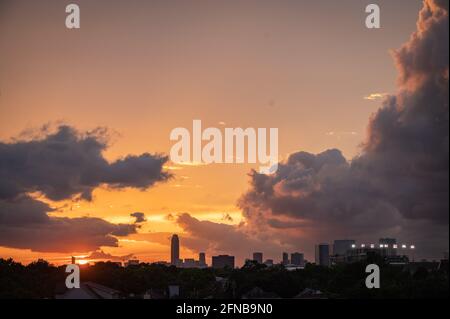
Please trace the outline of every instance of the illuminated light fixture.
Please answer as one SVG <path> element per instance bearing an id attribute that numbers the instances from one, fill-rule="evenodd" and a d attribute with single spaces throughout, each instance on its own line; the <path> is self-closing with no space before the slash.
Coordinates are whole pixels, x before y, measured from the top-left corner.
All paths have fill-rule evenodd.
<path id="1" fill-rule="evenodd" d="M 352 248 L 356 248 L 356 245 L 354 244 L 351 245 Z"/>
<path id="2" fill-rule="evenodd" d="M 384 248 L 384 245 L 382 244 L 379 245 L 380 248 Z"/>
<path id="3" fill-rule="evenodd" d="M 389 245 L 387 244 L 384 245 L 385 248 L 389 248 Z"/>
<path id="4" fill-rule="evenodd" d="M 366 245 L 365 244 L 361 244 L 361 247 L 364 248 L 365 248 Z"/>
<path id="5" fill-rule="evenodd" d="M 411 249 L 415 249 L 415 245 L 411 245 L 410 248 Z"/>
<path id="6" fill-rule="evenodd" d="M 395 243 L 393 246 L 394 249 L 397 249 L 398 247 L 397 243 L 396 245 Z"/>
<path id="7" fill-rule="evenodd" d="M 404 243 L 402 246 L 403 249 L 406 249 L 407 247 Z"/>
<path id="8" fill-rule="evenodd" d="M 375 245 L 374 244 L 370 244 L 370 248 L 375 248 Z"/>

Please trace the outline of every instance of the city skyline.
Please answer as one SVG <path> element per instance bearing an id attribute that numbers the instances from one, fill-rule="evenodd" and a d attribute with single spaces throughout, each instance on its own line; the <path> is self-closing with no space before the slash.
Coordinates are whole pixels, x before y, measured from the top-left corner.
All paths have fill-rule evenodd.
<path id="1" fill-rule="evenodd" d="M 246 262 L 251 261 L 268 266 L 278 264 L 291 267 L 296 266 L 304 267 L 308 261 L 302 252 L 292 252 L 289 259 L 289 253 L 285 252 L 280 252 L 279 260 L 274 257 L 265 259 L 264 252 L 251 252 L 253 258 L 245 258 L 243 265 L 236 265 L 234 259 L 233 250 L 228 254 L 206 257 L 205 252 L 198 252 L 198 260 L 191 258 L 181 258 L 179 253 L 181 244 L 178 234 L 171 235 L 170 262 L 165 262 L 169 265 L 185 268 L 201 268 L 210 266 L 214 268 L 214 259 L 216 259 L 216 263 L 223 264 L 228 264 L 232 263 L 226 258 L 233 258 L 232 264 L 237 267 L 245 265 Z M 380 238 L 376 244 L 372 241 L 370 244 L 360 243 L 352 239 L 335 239 L 332 244 L 326 243 L 320 243 L 315 245 L 316 252 L 314 262 L 316 265 L 327 266 L 331 266 L 334 262 L 339 260 L 338 256 L 348 256 L 353 251 L 360 249 L 365 249 L 373 251 L 380 251 L 388 256 L 405 256 L 414 260 L 414 252 L 417 247 L 413 244 L 397 243 L 396 238 Z M 441 259 L 447 259 L 448 252 L 443 252 Z M 207 257 L 211 262 L 207 263 Z M 160 263 L 166 261 L 157 261 Z M 219 259 L 223 257 L 223 260 Z"/>
<path id="2" fill-rule="evenodd" d="M 376 251 L 382 252 L 388 256 L 405 256 L 414 260 L 414 251 L 417 246 L 413 244 L 397 243 L 396 238 L 380 238 L 377 242 L 373 240 L 370 244 L 362 243 L 358 243 L 354 240 L 350 239 L 335 239 L 332 243 L 322 243 L 315 245 L 316 249 L 316 257 L 312 260 L 308 260 L 304 258 L 304 253 L 296 251 L 289 254 L 288 252 L 280 252 L 279 260 L 274 256 L 271 258 L 264 258 L 264 252 L 249 252 L 249 258 L 246 258 L 242 264 L 235 264 L 234 259 L 232 264 L 238 267 L 243 266 L 246 262 L 251 261 L 268 266 L 277 265 L 282 265 L 290 267 L 303 267 L 308 263 L 312 263 L 324 266 L 331 266 L 333 263 L 332 259 L 339 261 L 339 256 L 348 256 L 350 251 L 357 251 L 358 249 Z M 170 238 L 170 256 L 165 260 L 159 260 L 154 263 L 170 265 L 183 268 L 200 268 L 213 267 L 213 258 L 223 256 L 235 258 L 232 251 L 227 254 L 215 256 L 208 256 L 202 251 L 198 252 L 198 259 L 189 257 L 185 258 L 181 258 L 180 253 L 181 242 L 178 234 L 173 234 Z M 85 265 L 91 262 L 105 261 L 117 263 L 126 266 L 139 264 L 138 256 L 122 256 L 121 260 L 115 259 L 109 259 L 105 255 L 103 259 L 96 259 L 87 260 L 83 258 L 79 259 L 73 256 L 71 258 L 71 263 Z M 328 260 L 327 263 L 317 259 L 317 246 L 327 246 L 325 255 Z M 441 259 L 448 259 L 448 252 L 443 252 Z M 210 260 L 209 264 L 206 259 Z M 126 259 L 132 257 L 134 259 Z"/>

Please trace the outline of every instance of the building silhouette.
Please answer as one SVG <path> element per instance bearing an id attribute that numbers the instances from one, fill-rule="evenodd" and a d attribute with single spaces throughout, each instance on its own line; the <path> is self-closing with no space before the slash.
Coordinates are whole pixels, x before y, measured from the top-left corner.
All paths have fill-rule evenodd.
<path id="1" fill-rule="evenodd" d="M 324 266 L 326 267 L 330 266 L 330 261 L 329 244 L 324 243 L 316 245 L 315 252 L 315 259 L 316 265 Z"/>
<path id="2" fill-rule="evenodd" d="M 218 269 L 227 267 L 232 269 L 234 268 L 235 258 L 234 256 L 224 255 L 220 255 L 216 256 L 212 256 L 212 267 Z"/>
<path id="3" fill-rule="evenodd" d="M 198 263 L 195 259 L 191 258 L 185 258 L 181 266 L 185 268 L 196 268 L 198 267 Z"/>
<path id="4" fill-rule="evenodd" d="M 180 263 L 179 252 L 179 239 L 178 235 L 174 234 L 171 239 L 171 264 L 175 266 L 176 266 Z"/>
<path id="5" fill-rule="evenodd" d="M 355 240 L 345 239 L 341 239 L 343 240 L 334 240 L 333 247 L 333 255 L 338 256 L 342 256 L 347 254 L 348 250 L 351 250 L 355 244 Z"/>
<path id="6" fill-rule="evenodd" d="M 261 252 L 254 252 L 253 255 L 253 260 L 257 262 L 258 264 L 262 264 L 263 262 L 263 253 Z"/>
<path id="7" fill-rule="evenodd" d="M 387 250 L 387 254 L 391 256 L 396 256 L 397 254 L 397 248 L 398 248 L 397 244 L 397 240 L 394 238 L 380 238 L 379 241 L 379 247 Z"/>
<path id="8" fill-rule="evenodd" d="M 305 262 L 304 261 L 304 255 L 305 254 L 296 252 L 291 254 L 291 264 L 297 266 L 304 266 Z"/>
<path id="9" fill-rule="evenodd" d="M 284 265 L 288 265 L 289 263 L 289 256 L 287 252 L 283 252 L 282 255 L 282 264 Z"/>
<path id="10" fill-rule="evenodd" d="M 135 259 L 131 259 L 126 262 L 124 264 L 125 267 L 134 266 L 140 265 L 138 264 L 140 263 L 139 260 Z"/>
<path id="11" fill-rule="evenodd" d="M 200 252 L 199 255 L 199 264 L 202 268 L 203 267 L 207 265 L 206 262 L 206 256 L 204 252 Z"/>

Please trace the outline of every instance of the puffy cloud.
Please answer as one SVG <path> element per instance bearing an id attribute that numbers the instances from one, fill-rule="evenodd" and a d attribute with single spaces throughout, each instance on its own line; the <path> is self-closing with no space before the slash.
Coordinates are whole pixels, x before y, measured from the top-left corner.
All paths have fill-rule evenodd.
<path id="1" fill-rule="evenodd" d="M 363 155 L 353 161 L 353 166 L 365 172 L 386 198 L 396 206 L 405 218 L 416 219 L 428 219 L 441 223 L 448 223 L 449 195 L 449 97 L 448 85 L 449 57 L 448 38 L 449 34 L 448 1 L 426 0 L 418 21 L 418 30 L 405 45 L 394 53 L 399 74 L 399 93 L 389 98 L 381 109 L 374 115 L 369 124 L 368 138 L 364 146 Z"/>
<path id="2" fill-rule="evenodd" d="M 53 200 L 59 200 L 71 198 L 76 195 L 88 200 L 91 199 L 93 189 L 103 184 L 118 188 L 131 187 L 145 189 L 158 182 L 168 180 L 169 174 L 163 171 L 163 166 L 168 157 L 145 153 L 138 156 L 131 155 L 111 163 L 104 158 L 102 153 L 107 147 L 107 132 L 98 129 L 88 133 L 82 134 L 72 127 L 63 125 L 53 133 L 48 133 L 45 129 L 40 138 L 24 141 L 16 141 L 12 143 L 6 143 L 0 142 L 0 199 L 9 199 L 23 193 L 38 191 Z"/>
<path id="3" fill-rule="evenodd" d="M 54 211 L 49 205 L 28 195 L 32 192 L 39 192 L 51 200 L 74 199 L 80 198 L 90 200 L 93 189 L 103 184 L 116 188 L 131 187 L 145 189 L 170 177 L 162 168 L 167 158 L 160 155 L 143 154 L 138 156 L 129 156 L 110 163 L 103 157 L 103 151 L 107 148 L 108 136 L 106 130 L 100 129 L 82 134 L 72 127 L 63 125 L 51 134 L 45 127 L 29 140 L 15 140 L 9 143 L 0 142 L 0 245 L 15 248 L 27 248 L 35 251 L 48 252 L 82 252 L 98 250 L 102 246 L 118 246 L 117 236 L 127 236 L 136 232 L 137 224 L 112 224 L 100 218 L 83 217 L 75 218 L 59 217 L 48 214 Z M 135 213 L 136 223 L 145 220 L 143 213 Z"/>
<path id="4" fill-rule="evenodd" d="M 361 155 L 347 162 L 339 150 L 329 150 L 316 155 L 303 152 L 292 154 L 287 161 L 280 163 L 277 173 L 270 175 L 262 175 L 252 171 L 249 191 L 240 198 L 239 205 L 243 209 L 249 227 L 275 236 L 286 236 L 287 232 L 291 232 L 291 242 L 320 241 L 352 236 L 358 239 L 374 240 L 381 235 L 388 235 L 419 242 L 430 250 L 420 252 L 425 256 L 439 256 L 441 252 L 448 249 L 449 185 L 449 127 L 448 62 L 449 58 L 448 37 L 448 1 L 426 0 L 419 16 L 418 29 L 406 44 L 393 53 L 399 73 L 399 90 L 396 95 L 387 97 L 382 107 L 369 121 L 367 139 L 363 144 Z"/>

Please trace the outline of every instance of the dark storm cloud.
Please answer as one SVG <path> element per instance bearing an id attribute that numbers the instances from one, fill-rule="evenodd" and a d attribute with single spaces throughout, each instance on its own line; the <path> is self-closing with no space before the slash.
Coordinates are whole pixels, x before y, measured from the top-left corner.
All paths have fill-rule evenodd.
<path id="1" fill-rule="evenodd" d="M 145 222 L 146 221 L 145 214 L 141 212 L 135 212 L 131 214 L 130 215 L 130 216 L 135 218 L 135 222 L 136 224 Z"/>
<path id="2" fill-rule="evenodd" d="M 51 200 L 80 199 L 91 200 L 92 190 L 103 184 L 116 188 L 131 187 L 144 189 L 171 177 L 161 168 L 168 158 L 158 155 L 144 154 L 137 156 L 129 156 L 108 164 L 102 153 L 107 147 L 108 138 L 106 130 L 98 129 L 83 134 L 69 126 L 62 125 L 52 134 L 45 127 L 35 136 L 28 140 L 19 140 L 8 143 L 0 142 L 0 245 L 15 248 L 27 248 L 35 251 L 50 252 L 77 252 L 94 251 L 103 246 L 118 246 L 117 236 L 125 236 L 135 233 L 138 225 L 134 224 L 113 224 L 99 218 L 83 217 L 75 218 L 59 217 L 48 214 L 55 211 L 48 204 L 32 197 L 28 193 L 39 192 Z M 145 220 L 143 213 L 135 213 L 136 223 Z"/>
<path id="3" fill-rule="evenodd" d="M 46 214 L 54 210 L 47 204 L 36 200 L 26 195 L 21 195 L 14 199 L 8 200 L 0 200 L 0 225 L 3 226 L 35 224 L 45 223 L 49 221 L 49 216 Z"/>
<path id="4" fill-rule="evenodd" d="M 311 222 L 334 228 L 335 233 L 341 228 L 353 228 L 359 232 L 365 232 L 374 228 L 382 227 L 387 228 L 395 226 L 398 220 L 398 214 L 396 208 L 387 200 L 383 197 L 382 192 L 373 185 L 366 175 L 361 173 L 345 160 L 341 153 L 337 150 L 331 150 L 315 155 L 303 152 L 292 154 L 286 163 L 281 163 L 276 173 L 272 175 L 264 175 L 253 172 L 251 176 L 251 190 L 240 199 L 239 204 L 243 209 L 245 217 L 254 224 L 266 223 L 273 228 L 301 228 L 306 229 L 311 226 Z M 286 217 L 292 219 L 288 221 L 279 220 Z M 339 226 L 344 220 L 346 225 Z"/>
<path id="5" fill-rule="evenodd" d="M 118 239 L 114 236 L 126 236 L 136 232 L 136 225 L 122 224 L 113 224 L 99 218 L 86 217 L 72 218 L 48 216 L 49 212 L 54 211 L 48 205 L 26 196 L 22 196 L 13 200 L 0 200 L 0 246 L 4 246 L 14 248 L 30 249 L 34 251 L 47 252 L 81 252 L 97 250 L 102 246 L 118 246 Z"/>
<path id="6" fill-rule="evenodd" d="M 364 147 L 364 155 L 353 163 L 360 169 L 367 171 L 382 190 L 384 195 L 397 206 L 405 218 L 418 219 L 430 219 L 434 221 L 448 224 L 449 190 L 449 95 L 448 87 L 449 57 L 448 38 L 449 34 L 448 1 L 426 1 L 418 22 L 418 30 L 405 45 L 393 54 L 400 74 L 399 81 L 400 93 L 389 98 L 370 122 L 368 139 Z"/>
<path id="7" fill-rule="evenodd" d="M 330 150 L 317 155 L 300 152 L 291 155 L 287 161 L 280 164 L 277 172 L 272 175 L 251 174 L 251 186 L 249 191 L 241 197 L 239 203 L 251 227 L 274 233 L 295 226 L 295 220 L 304 223 L 297 226 L 298 232 L 305 232 L 317 240 L 330 240 L 339 236 L 373 237 L 383 233 L 414 240 L 427 240 L 429 247 L 433 246 L 435 253 L 448 249 L 449 193 L 449 127 L 448 62 L 449 58 L 448 35 L 449 26 L 448 13 L 448 1 L 427 0 L 419 16 L 418 29 L 404 46 L 393 53 L 399 73 L 399 89 L 397 95 L 388 97 L 379 111 L 370 119 L 367 139 L 363 145 L 361 155 L 347 162 L 338 150 Z M 294 219 L 290 222 L 281 222 L 280 217 Z"/>
<path id="8" fill-rule="evenodd" d="M 67 199 L 77 195 L 87 200 L 91 199 L 93 189 L 102 184 L 117 188 L 130 187 L 145 189 L 160 181 L 166 181 L 170 176 L 162 170 L 163 164 L 167 161 L 166 157 L 159 155 L 153 155 L 146 153 L 138 156 L 130 155 L 109 164 L 102 153 L 107 148 L 104 132 L 97 130 L 91 133 L 81 134 L 72 127 L 63 125 L 59 127 L 55 133 L 45 133 L 43 137 L 27 141 L 19 141 L 12 143 L 6 143 L 0 142 L 0 199 L 10 199 L 22 193 L 38 191 L 50 199 L 55 200 Z"/>

